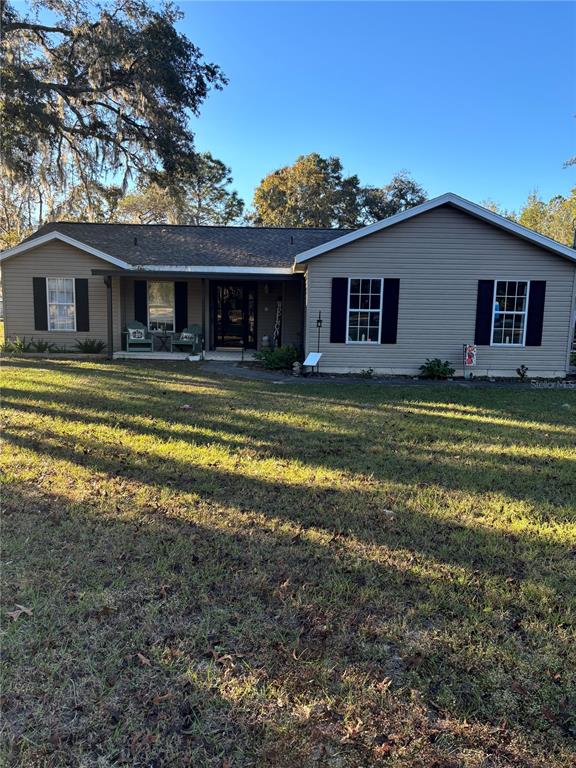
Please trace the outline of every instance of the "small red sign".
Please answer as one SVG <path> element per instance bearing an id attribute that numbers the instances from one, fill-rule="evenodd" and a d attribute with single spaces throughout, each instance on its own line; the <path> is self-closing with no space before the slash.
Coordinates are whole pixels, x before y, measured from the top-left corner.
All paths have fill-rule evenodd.
<path id="1" fill-rule="evenodd" d="M 477 348 L 475 344 L 465 344 L 464 347 L 464 363 L 465 367 L 471 367 L 476 365 L 477 352 Z"/>

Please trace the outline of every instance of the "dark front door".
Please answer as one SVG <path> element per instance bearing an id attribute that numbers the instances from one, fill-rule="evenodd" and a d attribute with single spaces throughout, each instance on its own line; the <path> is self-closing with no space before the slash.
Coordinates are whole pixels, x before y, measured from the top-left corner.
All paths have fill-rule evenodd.
<path id="1" fill-rule="evenodd" d="M 214 305 L 214 342 L 216 347 L 235 347 L 256 348 L 256 285 L 251 283 L 216 283 L 214 287 L 213 299 Z"/>

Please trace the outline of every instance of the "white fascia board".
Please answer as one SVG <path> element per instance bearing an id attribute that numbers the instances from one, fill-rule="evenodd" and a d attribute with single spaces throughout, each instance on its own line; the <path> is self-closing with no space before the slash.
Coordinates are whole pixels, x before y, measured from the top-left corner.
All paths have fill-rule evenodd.
<path id="1" fill-rule="evenodd" d="M 274 275 L 293 275 L 292 267 L 261 267 L 217 266 L 189 266 L 167 265 L 156 265 L 147 265 L 133 266 L 132 269 L 142 272 L 178 272 L 201 273 L 226 274 L 251 274 Z"/>
<path id="2" fill-rule="evenodd" d="M 296 266 L 315 257 L 372 234 L 445 204 L 450 204 L 475 216 L 560 255 L 576 262 L 576 250 L 514 222 L 481 206 L 452 193 L 447 193 L 407 210 L 377 222 L 296 255 L 295 262 Z"/>
<path id="3" fill-rule="evenodd" d="M 47 234 L 19 244 L 0 253 L 0 262 L 54 240 L 58 240 L 72 246 L 123 269 L 129 270 L 133 268 L 130 264 L 84 243 L 61 233 L 57 231 L 53 231 Z"/>

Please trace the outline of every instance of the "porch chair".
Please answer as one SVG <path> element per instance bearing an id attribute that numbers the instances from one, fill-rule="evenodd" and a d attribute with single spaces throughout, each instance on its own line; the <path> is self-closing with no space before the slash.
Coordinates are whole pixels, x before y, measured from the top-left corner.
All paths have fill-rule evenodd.
<path id="1" fill-rule="evenodd" d="M 203 340 L 201 328 L 198 324 L 192 324 L 182 330 L 181 334 L 174 334 L 171 339 L 171 351 L 186 351 L 193 355 L 201 355 L 203 347 Z"/>
<path id="2" fill-rule="evenodd" d="M 132 321 L 126 325 L 126 351 L 154 351 L 154 340 L 152 335 L 145 325 L 137 321 Z"/>

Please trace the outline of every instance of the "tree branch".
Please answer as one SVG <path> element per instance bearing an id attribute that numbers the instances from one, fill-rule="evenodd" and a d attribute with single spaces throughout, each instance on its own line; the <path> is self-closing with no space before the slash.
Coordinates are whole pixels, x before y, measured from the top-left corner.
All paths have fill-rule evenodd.
<path id="1" fill-rule="evenodd" d="M 19 21 L 6 22 L 3 24 L 4 32 L 11 32 L 20 30 L 25 31 L 56 33 L 62 34 L 70 37 L 74 34 L 69 28 L 64 27 L 44 25 L 25 21 Z"/>

